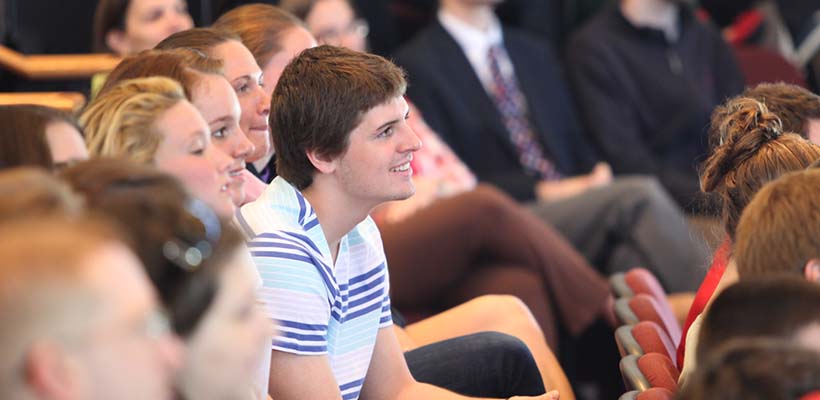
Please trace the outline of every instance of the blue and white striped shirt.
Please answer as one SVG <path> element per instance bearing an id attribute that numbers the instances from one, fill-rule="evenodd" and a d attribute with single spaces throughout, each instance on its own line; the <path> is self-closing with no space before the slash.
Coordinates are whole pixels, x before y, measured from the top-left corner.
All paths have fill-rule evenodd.
<path id="1" fill-rule="evenodd" d="M 388 272 L 382 243 L 376 224 L 368 217 L 342 238 L 334 267 L 329 247 L 314 210 L 299 191 L 282 178 L 278 176 L 257 200 L 242 207 L 236 220 L 251 240 L 248 245 L 263 282 L 260 294 L 267 304 L 269 316 L 278 323 L 278 331 L 271 346 L 274 350 L 303 355 L 327 355 L 343 399 L 358 399 L 371 358 L 379 329 L 391 326 Z"/>

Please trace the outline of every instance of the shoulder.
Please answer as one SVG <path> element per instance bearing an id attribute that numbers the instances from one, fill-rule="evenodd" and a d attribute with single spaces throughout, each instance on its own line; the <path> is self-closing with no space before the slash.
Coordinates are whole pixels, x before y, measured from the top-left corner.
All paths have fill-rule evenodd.
<path id="1" fill-rule="evenodd" d="M 570 36 L 567 43 L 567 49 L 570 51 L 579 48 L 602 48 L 617 38 L 619 30 L 616 23 L 620 17 L 616 8 L 612 6 L 603 10 L 592 17 L 573 33 Z"/>
<path id="2" fill-rule="evenodd" d="M 394 55 L 396 62 L 403 66 L 407 65 L 414 66 L 424 66 L 427 62 L 432 61 L 429 57 L 439 52 L 437 45 L 443 40 L 451 39 L 448 34 L 439 23 L 434 22 L 416 33 L 412 38 L 398 49 Z"/>

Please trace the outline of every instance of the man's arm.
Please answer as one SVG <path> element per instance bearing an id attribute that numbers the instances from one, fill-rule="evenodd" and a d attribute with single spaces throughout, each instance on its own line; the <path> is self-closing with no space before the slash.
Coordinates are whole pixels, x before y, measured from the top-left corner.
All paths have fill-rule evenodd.
<path id="1" fill-rule="evenodd" d="M 326 355 L 307 356 L 288 353 L 272 350 L 269 386 L 269 393 L 275 400 L 299 400 L 304 399 L 327 400 L 341 400 L 341 394 Z"/>
<path id="2" fill-rule="evenodd" d="M 400 346 L 392 328 L 383 328 L 379 331 L 367 375 L 360 396 L 361 400 L 413 400 L 420 399 L 433 400 L 466 399 L 470 398 L 430 385 L 416 382 L 408 368 Z M 523 399 L 558 399 L 556 392 L 535 397 L 519 397 Z"/>

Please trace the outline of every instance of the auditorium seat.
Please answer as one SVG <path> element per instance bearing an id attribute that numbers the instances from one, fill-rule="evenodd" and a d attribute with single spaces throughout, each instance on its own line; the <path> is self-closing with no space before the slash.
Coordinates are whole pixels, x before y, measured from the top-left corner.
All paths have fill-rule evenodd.
<path id="1" fill-rule="evenodd" d="M 675 356 L 675 347 L 665 330 L 656 323 L 652 321 L 641 321 L 633 325 L 626 325 L 618 328 L 615 333 L 615 339 L 620 353 L 622 357 L 629 355 L 641 355 L 651 353 L 657 353 L 665 355 L 671 358 Z"/>
<path id="2" fill-rule="evenodd" d="M 650 388 L 663 388 L 673 393 L 677 391 L 677 383 L 680 373 L 669 357 L 658 353 L 651 353 L 640 356 L 630 355 L 622 358 L 619 366 L 627 390 L 646 390 Z"/>
<path id="3" fill-rule="evenodd" d="M 636 324 L 641 321 L 653 321 L 665 330 L 674 345 L 680 342 L 681 333 L 681 329 L 680 325 L 669 307 L 662 307 L 652 295 L 641 293 L 629 298 L 622 298 L 615 301 L 615 313 L 619 320 L 624 324 Z"/>

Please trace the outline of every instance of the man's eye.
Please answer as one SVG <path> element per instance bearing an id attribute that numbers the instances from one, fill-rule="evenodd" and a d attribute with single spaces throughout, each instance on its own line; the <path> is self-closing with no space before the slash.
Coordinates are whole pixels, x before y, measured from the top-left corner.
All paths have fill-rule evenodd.
<path id="1" fill-rule="evenodd" d="M 378 136 L 380 138 L 385 138 L 391 136 L 394 132 L 394 128 L 392 127 L 388 127 L 388 128 L 379 133 Z"/>

